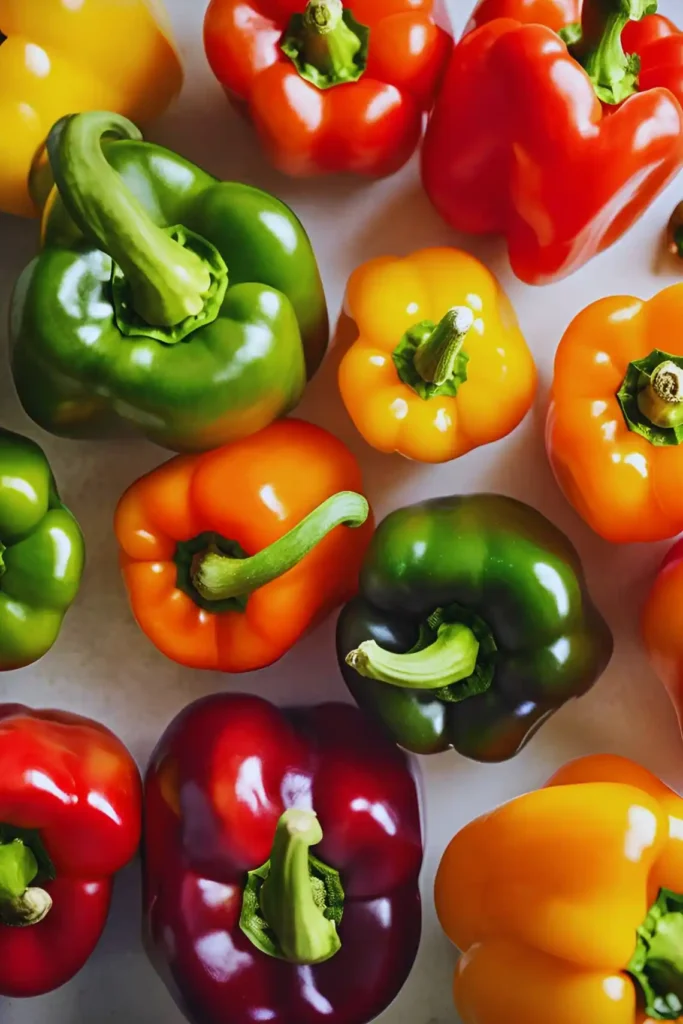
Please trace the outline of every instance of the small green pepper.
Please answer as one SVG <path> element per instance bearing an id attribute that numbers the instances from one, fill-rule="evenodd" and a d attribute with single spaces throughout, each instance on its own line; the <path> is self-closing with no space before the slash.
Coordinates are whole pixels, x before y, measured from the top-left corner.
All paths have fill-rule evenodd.
<path id="1" fill-rule="evenodd" d="M 83 571 L 85 551 L 83 537 L 75 519 L 60 501 L 54 478 L 45 454 L 35 442 L 0 428 L 0 671 L 21 668 L 38 660 L 51 648 L 58 635 L 66 612 L 77 595 Z"/>
<path id="2" fill-rule="evenodd" d="M 578 555 L 568 538 L 536 510 L 511 498 L 490 494 L 436 498 L 393 512 L 379 525 L 366 555 L 361 575 L 360 594 L 341 612 L 337 633 L 338 656 L 344 677 L 358 704 L 379 718 L 402 747 L 424 755 L 452 748 L 478 761 L 502 761 L 516 754 L 550 715 L 571 698 L 585 693 L 605 670 L 614 648 L 610 630 L 590 599 Z"/>
<path id="3" fill-rule="evenodd" d="M 119 115 L 91 111 L 63 119 L 53 127 L 46 144 L 55 181 L 43 219 L 43 250 L 18 280 L 12 306 L 13 374 L 19 398 L 28 415 L 47 431 L 70 438 L 114 437 L 134 430 L 175 451 L 208 450 L 256 432 L 297 405 L 309 376 L 320 366 L 328 341 L 328 318 L 322 283 L 308 236 L 292 211 L 273 196 L 243 184 L 221 182 L 173 152 L 142 141 L 136 126 Z"/>

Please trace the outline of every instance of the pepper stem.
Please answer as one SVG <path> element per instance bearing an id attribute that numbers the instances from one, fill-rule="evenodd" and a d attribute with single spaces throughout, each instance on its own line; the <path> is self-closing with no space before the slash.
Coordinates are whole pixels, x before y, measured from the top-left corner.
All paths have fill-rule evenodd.
<path id="1" fill-rule="evenodd" d="M 115 261 L 131 300 L 117 309 L 119 327 L 129 314 L 137 315 L 144 325 L 158 329 L 152 336 L 169 343 L 179 341 L 192 331 L 216 318 L 227 287 L 227 268 L 217 251 L 205 240 L 182 228 L 163 229 L 156 225 L 141 204 L 106 159 L 101 144 L 104 136 L 140 143 L 142 136 L 136 126 L 120 114 L 89 112 L 65 117 L 52 128 L 47 141 L 48 154 L 56 185 L 63 202 L 81 230 Z M 145 333 L 139 329 L 129 333 Z"/>
<path id="2" fill-rule="evenodd" d="M 474 322 L 474 317 L 470 307 L 453 307 L 444 316 L 431 333 L 416 349 L 413 361 L 416 370 L 424 382 L 438 386 L 442 386 L 453 376 L 458 358 L 466 337 Z"/>
<path id="3" fill-rule="evenodd" d="M 657 10 L 657 0 L 584 0 L 582 10 L 581 39 L 576 48 L 576 52 L 593 84 L 597 96 L 605 104 L 618 105 L 637 92 L 640 61 L 636 55 L 626 55 L 622 43 L 622 33 L 629 21 L 638 21 Z"/>
<path id="4" fill-rule="evenodd" d="M 242 559 L 228 556 L 216 551 L 207 551 L 195 555 L 191 571 L 192 585 L 203 599 L 216 602 L 247 595 L 280 577 L 297 565 L 334 529 L 343 524 L 351 528 L 361 527 L 370 513 L 367 499 L 354 492 L 349 491 L 338 493 L 329 498 L 280 539 L 253 556 Z"/>
<path id="5" fill-rule="evenodd" d="M 359 80 L 367 68 L 369 29 L 356 21 L 351 12 L 345 9 L 341 0 L 309 0 L 303 14 L 293 15 L 281 43 L 282 50 L 294 63 L 301 77 L 321 89 Z"/>
<path id="6" fill-rule="evenodd" d="M 18 838 L 11 842 L 0 845 L 0 924 L 13 927 L 24 927 L 36 924 L 44 919 L 52 907 L 52 899 L 45 890 L 29 885 L 39 873 L 38 863 L 32 851 Z"/>
<path id="7" fill-rule="evenodd" d="M 313 811 L 292 809 L 285 812 L 278 823 L 270 858 L 268 875 L 263 884 L 260 896 L 261 908 L 266 922 L 275 935 L 284 958 L 294 964 L 317 964 L 329 959 L 342 947 L 334 921 L 327 918 L 318 900 L 309 869 L 309 849 L 322 841 L 323 833 L 317 817 Z"/>
<path id="8" fill-rule="evenodd" d="M 656 367 L 648 384 L 638 393 L 638 406 L 642 414 L 655 426 L 671 429 L 683 425 L 683 370 L 671 361 L 664 361 Z"/>
<path id="9" fill-rule="evenodd" d="M 398 654 L 384 650 L 373 640 L 363 642 L 358 648 L 347 655 L 345 662 L 361 676 L 399 687 L 421 690 L 434 690 L 444 688 L 471 676 L 476 667 L 479 650 L 479 642 L 471 629 L 460 623 L 445 623 L 439 627 L 436 641 L 420 651 Z"/>
<path id="10" fill-rule="evenodd" d="M 645 1012 L 649 1020 L 678 1021 L 683 1013 L 683 897 L 669 890 L 662 889 L 642 926 L 638 929 L 636 951 L 626 969 L 642 989 Z"/>

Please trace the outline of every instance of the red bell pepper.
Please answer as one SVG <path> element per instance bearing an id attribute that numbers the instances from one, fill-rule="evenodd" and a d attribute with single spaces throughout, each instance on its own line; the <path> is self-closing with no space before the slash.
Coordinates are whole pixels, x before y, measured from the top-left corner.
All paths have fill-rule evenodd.
<path id="1" fill-rule="evenodd" d="M 410 158 L 420 139 L 425 112 L 431 108 L 453 44 L 451 36 L 437 25 L 432 15 L 433 0 L 347 0 L 265 0 L 212 0 L 205 19 L 205 41 L 209 62 L 231 101 L 250 116 L 273 164 L 285 173 L 299 177 L 346 171 L 376 177 L 393 174 Z"/>
<path id="2" fill-rule="evenodd" d="M 146 779 L 145 863 L 147 936 L 152 958 L 191 1021 L 201 1024 L 366 1024 L 390 1004 L 409 975 L 419 944 L 421 920 L 418 878 L 423 855 L 417 789 L 406 757 L 353 706 L 334 704 L 284 712 L 251 695 L 221 694 L 194 703 L 172 722 L 153 755 Z"/>
<path id="3" fill-rule="evenodd" d="M 621 237 L 683 165 L 683 35 L 666 19 L 644 13 L 652 8 L 651 0 L 584 0 L 581 25 L 566 23 L 558 35 L 559 22 L 573 15 L 569 0 L 488 0 L 474 13 L 473 26 L 456 48 L 426 134 L 422 164 L 424 185 L 435 207 L 455 229 L 472 233 L 501 233 L 507 237 L 512 269 L 525 283 L 543 284 L 568 275 Z M 530 20 L 542 16 L 544 24 Z"/>
<path id="4" fill-rule="evenodd" d="M 0 710 L 0 995 L 11 997 L 37 996 L 61 986 L 78 972 L 94 950 L 106 923 L 115 874 L 135 855 L 141 830 L 141 781 L 134 760 L 120 741 L 108 729 L 86 718 L 57 711 L 33 711 L 19 705 L 1 705 Z"/>

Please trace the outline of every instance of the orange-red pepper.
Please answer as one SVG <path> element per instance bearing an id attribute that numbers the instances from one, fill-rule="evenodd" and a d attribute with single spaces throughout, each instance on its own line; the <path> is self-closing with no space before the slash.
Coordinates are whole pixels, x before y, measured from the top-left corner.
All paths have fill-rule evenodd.
<path id="1" fill-rule="evenodd" d="M 615 543 L 662 540 L 677 535 L 683 528 L 683 337 L 676 327 L 683 317 L 683 283 L 664 290 L 647 302 L 628 296 L 611 297 L 596 302 L 579 314 L 568 328 L 558 348 L 547 429 L 547 451 L 556 476 L 569 501 L 597 533 Z"/>
<path id="2" fill-rule="evenodd" d="M 435 887 L 436 909 L 445 932 L 462 952 L 453 989 L 462 1024 L 639 1024 L 683 1019 L 683 800 L 644 768 L 623 758 L 605 755 L 580 759 L 562 768 L 542 790 L 522 796 L 469 824 L 451 841 L 438 869 Z"/>
<path id="3" fill-rule="evenodd" d="M 277 661 L 318 619 L 355 593 L 362 558 L 372 533 L 372 518 L 362 491 L 361 473 L 355 458 L 341 442 L 319 427 L 296 420 L 281 420 L 248 439 L 203 455 L 176 457 L 136 482 L 120 500 L 114 526 L 122 552 L 122 568 L 134 615 L 142 629 L 162 652 L 175 661 L 192 667 L 233 672 L 256 670 Z"/>

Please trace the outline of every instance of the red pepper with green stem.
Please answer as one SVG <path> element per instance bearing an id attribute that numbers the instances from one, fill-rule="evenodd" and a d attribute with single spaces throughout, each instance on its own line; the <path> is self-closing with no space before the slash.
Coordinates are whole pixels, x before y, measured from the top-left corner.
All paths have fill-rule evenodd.
<path id="1" fill-rule="evenodd" d="M 423 178 L 428 194 L 443 217 L 458 231 L 506 235 L 513 271 L 528 284 L 544 284 L 568 275 L 618 240 L 683 166 L 683 36 L 665 19 L 652 20 L 652 0 L 585 0 L 580 28 L 570 23 L 561 27 L 570 49 L 558 34 L 561 20 L 572 15 L 568 3 L 489 0 L 475 15 L 475 25 L 457 47 L 426 134 L 423 152 Z"/>
<path id="2" fill-rule="evenodd" d="M 366 1024 L 387 1008 L 408 978 L 419 944 L 421 920 L 418 878 L 423 854 L 417 788 L 406 756 L 356 708 L 338 703 L 285 712 L 258 698 L 239 694 L 220 694 L 191 704 L 167 729 L 152 758 L 146 777 L 145 874 L 146 928 L 150 954 L 193 1024 Z"/>
<path id="3" fill-rule="evenodd" d="M 88 719 L 58 711 L 33 711 L 19 705 L 0 705 L 0 995 L 11 997 L 37 996 L 52 991 L 71 979 L 84 965 L 97 944 L 107 919 L 115 874 L 134 856 L 139 843 L 141 827 L 141 783 L 135 762 L 121 742 L 106 728 Z"/>

